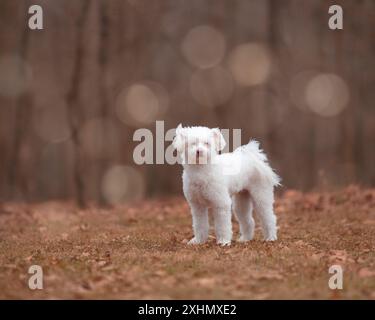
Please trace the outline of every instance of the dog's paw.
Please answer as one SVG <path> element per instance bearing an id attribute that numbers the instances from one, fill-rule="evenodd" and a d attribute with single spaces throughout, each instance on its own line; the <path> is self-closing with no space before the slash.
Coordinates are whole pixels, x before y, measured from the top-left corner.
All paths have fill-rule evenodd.
<path id="1" fill-rule="evenodd" d="M 219 240 L 218 239 L 217 244 L 223 247 L 225 246 L 229 246 L 231 245 L 231 241 L 229 240 Z"/>
<path id="2" fill-rule="evenodd" d="M 238 239 L 237 241 L 240 242 L 247 242 L 251 240 L 252 240 L 253 237 L 251 236 L 252 237 L 241 235 Z"/>
<path id="3" fill-rule="evenodd" d="M 197 245 L 205 243 L 203 242 L 205 241 L 200 241 L 194 237 L 189 241 L 186 243 L 189 245 Z"/>
<path id="4" fill-rule="evenodd" d="M 264 240 L 268 242 L 276 241 L 277 239 L 277 235 L 270 235 L 266 237 L 265 238 Z"/>

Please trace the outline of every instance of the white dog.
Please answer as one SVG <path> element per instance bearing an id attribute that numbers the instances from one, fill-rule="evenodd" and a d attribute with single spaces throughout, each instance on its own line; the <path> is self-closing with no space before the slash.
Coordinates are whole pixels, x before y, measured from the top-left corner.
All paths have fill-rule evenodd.
<path id="1" fill-rule="evenodd" d="M 258 142 L 252 140 L 246 145 L 240 147 L 231 153 L 217 154 L 225 147 L 225 140 L 218 128 L 212 129 L 205 127 L 187 127 L 183 128 L 180 124 L 177 128 L 173 144 L 181 158 L 184 169 L 183 174 L 183 188 L 184 194 L 191 208 L 194 236 L 188 244 L 199 244 L 207 242 L 209 231 L 208 209 L 212 210 L 214 218 L 217 243 L 223 245 L 230 245 L 232 237 L 232 227 L 231 223 L 232 201 L 234 211 L 240 226 L 240 236 L 239 241 L 247 241 L 252 239 L 254 234 L 254 220 L 252 214 L 254 208 L 260 220 L 265 241 L 273 241 L 277 239 L 276 217 L 273 211 L 274 193 L 274 187 L 279 185 L 280 179 L 268 164 L 266 156 L 259 148 Z"/>

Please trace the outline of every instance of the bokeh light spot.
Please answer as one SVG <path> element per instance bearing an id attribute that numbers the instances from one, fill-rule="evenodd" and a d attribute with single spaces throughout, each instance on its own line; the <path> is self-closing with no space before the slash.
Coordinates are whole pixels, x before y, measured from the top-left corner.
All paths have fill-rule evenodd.
<path id="1" fill-rule="evenodd" d="M 141 199 L 144 195 L 145 187 L 143 177 L 137 170 L 129 166 L 115 165 L 107 170 L 103 178 L 102 183 L 102 193 L 107 202 L 113 205 L 120 204 L 128 201 Z"/>
<path id="2" fill-rule="evenodd" d="M 270 56 L 267 49 L 263 45 L 255 43 L 248 43 L 237 46 L 231 53 L 229 59 L 229 67 L 236 82 L 242 86 L 252 86 L 261 84 L 265 82 L 270 74 L 271 64 Z"/>
<path id="3" fill-rule="evenodd" d="M 321 116 L 327 117 L 336 116 L 346 107 L 349 100 L 349 88 L 342 78 L 334 74 L 326 74 L 322 73 L 312 78 L 307 85 L 305 93 L 306 95 L 306 101 L 311 110 Z"/>
<path id="4" fill-rule="evenodd" d="M 187 60 L 192 66 L 200 68 L 207 68 L 212 67 L 220 63 L 224 56 L 226 46 L 224 36 L 217 30 L 209 26 L 202 25 L 191 29 L 185 37 L 182 43 L 182 50 L 183 54 Z"/>
<path id="5" fill-rule="evenodd" d="M 117 115 L 121 121 L 131 126 L 146 125 L 152 123 L 166 111 L 169 102 L 168 95 L 164 88 L 156 82 L 143 82 L 145 83 L 134 84 L 127 88 L 119 94 L 116 103 L 116 111 Z"/>

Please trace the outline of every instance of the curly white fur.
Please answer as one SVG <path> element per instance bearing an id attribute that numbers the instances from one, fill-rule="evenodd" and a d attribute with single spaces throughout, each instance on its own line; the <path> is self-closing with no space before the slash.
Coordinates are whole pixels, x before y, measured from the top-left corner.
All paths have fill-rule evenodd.
<path id="1" fill-rule="evenodd" d="M 217 243 L 223 245 L 230 245 L 232 238 L 232 231 L 231 218 L 232 206 L 240 226 L 240 236 L 239 241 L 247 241 L 252 239 L 254 234 L 254 221 L 252 213 L 254 208 L 261 223 L 264 239 L 268 241 L 273 241 L 277 239 L 277 232 L 276 217 L 273 210 L 274 196 L 274 187 L 280 184 L 280 179 L 268 164 L 266 156 L 259 147 L 259 143 L 253 140 L 246 145 L 240 147 L 231 153 L 217 154 L 225 145 L 225 141 L 219 129 L 211 129 L 204 127 L 182 127 L 180 124 L 176 130 L 176 135 L 173 144 L 182 158 L 183 168 L 183 188 L 184 194 L 191 208 L 194 236 L 188 244 L 199 244 L 207 242 L 209 231 L 208 209 L 212 210 L 214 218 Z"/>

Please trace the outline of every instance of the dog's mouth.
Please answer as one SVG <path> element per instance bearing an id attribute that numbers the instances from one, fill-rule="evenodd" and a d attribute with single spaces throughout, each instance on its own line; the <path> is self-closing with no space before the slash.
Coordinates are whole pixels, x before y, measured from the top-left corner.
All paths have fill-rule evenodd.
<path id="1" fill-rule="evenodd" d="M 209 158 L 204 153 L 200 152 L 201 153 L 196 153 L 195 158 L 195 163 L 198 164 L 208 164 L 209 160 Z"/>

